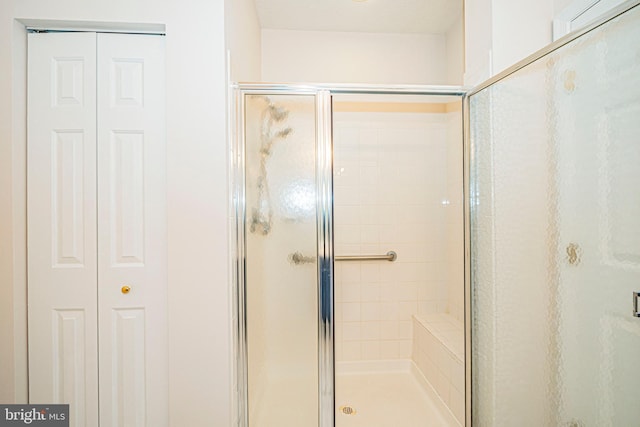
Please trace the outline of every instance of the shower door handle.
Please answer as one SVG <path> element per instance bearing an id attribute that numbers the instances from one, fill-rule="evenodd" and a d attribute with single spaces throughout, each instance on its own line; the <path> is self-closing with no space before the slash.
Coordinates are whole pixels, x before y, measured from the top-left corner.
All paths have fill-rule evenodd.
<path id="1" fill-rule="evenodd" d="M 638 301 L 640 298 L 640 292 L 633 292 L 633 316 L 635 317 L 639 317 L 640 319 L 640 313 L 638 309 Z"/>

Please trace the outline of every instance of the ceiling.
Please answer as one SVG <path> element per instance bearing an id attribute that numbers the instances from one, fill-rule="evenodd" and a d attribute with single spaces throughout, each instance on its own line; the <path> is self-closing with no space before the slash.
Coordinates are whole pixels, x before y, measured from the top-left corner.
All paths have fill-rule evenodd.
<path id="1" fill-rule="evenodd" d="M 446 32 L 462 13 L 462 0 L 371 0 L 365 1 L 343 0 L 255 0 L 262 29 L 278 29 L 320 31 L 338 31 L 388 33 L 424 33 L 429 34 Z"/>

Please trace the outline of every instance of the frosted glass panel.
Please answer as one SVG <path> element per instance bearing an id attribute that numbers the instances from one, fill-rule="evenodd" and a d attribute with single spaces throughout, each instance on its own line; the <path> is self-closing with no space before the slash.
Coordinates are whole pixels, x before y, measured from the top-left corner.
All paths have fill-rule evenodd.
<path id="1" fill-rule="evenodd" d="M 640 8 L 632 10 L 470 97 L 471 136 L 471 229 L 473 412 L 474 426 L 640 426 L 640 407 L 637 403 L 637 386 L 640 382 L 640 318 L 632 317 L 632 293 L 640 288 Z"/>
<path id="2" fill-rule="evenodd" d="M 257 427 L 284 427 L 313 426 L 318 424 L 318 338 L 317 265 L 315 155 L 315 96 L 272 95 L 263 96 L 245 95 L 246 222 L 246 292 L 247 357 L 248 369 L 248 407 L 249 425 Z"/>

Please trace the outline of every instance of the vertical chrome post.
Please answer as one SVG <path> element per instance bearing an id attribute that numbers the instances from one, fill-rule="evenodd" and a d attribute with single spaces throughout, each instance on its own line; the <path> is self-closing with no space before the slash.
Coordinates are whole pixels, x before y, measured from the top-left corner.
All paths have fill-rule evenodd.
<path id="1" fill-rule="evenodd" d="M 464 303 L 465 312 L 464 315 L 465 335 L 465 427 L 472 427 L 472 332 L 471 265 L 471 222 L 472 200 L 470 179 L 471 155 L 470 126 L 470 102 L 468 96 L 464 95 L 462 103 L 463 125 L 463 169 L 464 177 L 463 181 L 464 219 Z"/>
<path id="2" fill-rule="evenodd" d="M 233 309 L 235 356 L 235 382 L 234 389 L 236 396 L 237 423 L 238 427 L 248 427 L 248 421 L 247 341 L 246 332 L 246 286 L 245 225 L 246 221 L 245 194 L 245 133 L 244 94 L 242 90 L 236 89 L 234 98 L 235 104 L 234 112 L 235 116 L 235 135 L 232 155 L 233 177 L 234 183 L 233 196 L 235 247 L 235 255 L 233 273 L 234 284 L 233 291 Z"/>
<path id="3" fill-rule="evenodd" d="M 335 423 L 334 372 L 334 345 L 333 268 L 333 213 L 332 184 L 333 180 L 332 157 L 332 114 L 331 95 L 329 91 L 324 90 L 318 92 L 316 96 L 316 129 L 317 133 L 316 144 L 317 208 L 318 276 L 318 317 L 319 409 L 319 427 L 334 427 Z"/>

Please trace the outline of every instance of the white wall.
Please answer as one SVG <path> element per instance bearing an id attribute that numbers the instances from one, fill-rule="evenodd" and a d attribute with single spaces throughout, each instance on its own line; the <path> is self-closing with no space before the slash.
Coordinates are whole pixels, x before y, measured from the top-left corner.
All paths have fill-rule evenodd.
<path id="1" fill-rule="evenodd" d="M 464 67 L 464 43 L 463 16 L 461 15 L 452 25 L 446 33 L 445 35 L 446 51 L 446 67 L 447 79 L 446 83 L 452 85 L 462 85 L 463 81 Z"/>
<path id="2" fill-rule="evenodd" d="M 447 77 L 445 35 L 387 34 L 276 30 L 264 29 L 262 33 L 262 80 L 269 82 L 307 82 L 393 84 L 447 84 Z"/>
<path id="3" fill-rule="evenodd" d="M 492 6 L 492 0 L 465 0 L 464 7 L 465 68 L 464 75 L 464 84 L 470 86 L 480 83 L 492 75 L 491 55 L 492 43 L 492 20 L 491 16 Z"/>
<path id="4" fill-rule="evenodd" d="M 553 0 L 539 0 L 535 2 L 528 0 L 493 0 L 493 38 L 493 52 L 492 56 L 494 73 L 498 73 L 543 47 L 552 41 L 551 37 L 553 13 Z"/>
<path id="5" fill-rule="evenodd" d="M 261 69 L 261 28 L 254 0 L 225 0 L 225 29 L 227 50 L 230 51 L 230 81 L 235 82 L 255 82 L 260 81 Z"/>
<path id="6" fill-rule="evenodd" d="M 465 85 L 473 86 L 497 74 L 551 42 L 551 23 L 554 12 L 554 5 L 553 0 L 465 0 L 465 44 L 466 48 L 465 65 Z"/>
<path id="7" fill-rule="evenodd" d="M 14 288 L 14 280 L 23 282 L 26 270 L 24 266 L 24 254 L 22 258 L 22 265 L 14 266 L 14 251 L 24 251 L 24 237 L 22 246 L 16 245 L 15 240 L 20 239 L 20 235 L 24 236 L 24 219 L 15 225 L 13 208 L 18 209 L 16 205 L 25 203 L 25 197 L 20 198 L 17 203 L 13 203 L 13 170 L 12 165 L 14 150 L 11 143 L 14 130 L 11 125 L 12 109 L 12 92 L 23 88 L 12 84 L 12 67 L 3 65 L 0 69 L 0 126 L 0 288 L 0 356 L 0 401 L 9 403 L 14 401 L 16 389 L 15 367 L 17 363 L 14 351 L 14 328 L 16 328 L 14 317 L 17 313 L 13 306 L 13 298 L 20 290 Z M 13 5 L 3 1 L 0 5 L 0 27 L 4 33 L 0 40 L 0 58 L 7 58 L 12 56 L 12 43 L 13 25 L 9 17 Z M 19 387 L 18 393 L 22 396 L 25 394 L 24 387 Z M 19 353 L 18 357 L 26 358 L 24 353 Z M 21 160 L 24 161 L 24 153 Z"/>
<path id="8" fill-rule="evenodd" d="M 500 72 L 550 43 L 553 18 L 573 2 L 587 5 L 589 1 L 569 0 L 465 0 L 465 24 L 467 49 L 466 54 L 465 84 L 474 85 Z"/>
<path id="9" fill-rule="evenodd" d="M 555 0 L 553 1 L 554 5 L 554 13 L 556 14 L 560 12 L 564 9 L 570 4 L 575 2 L 575 0 Z"/>
<path id="10" fill-rule="evenodd" d="M 25 130 L 26 32 L 14 19 L 21 18 L 166 24 L 168 184 L 168 242 L 170 373 L 170 422 L 176 426 L 230 426 L 230 334 L 227 208 L 227 145 L 225 131 L 226 110 L 224 0 L 190 0 L 180 3 L 169 0 L 115 0 L 107 2 L 95 0 L 7 0 L 0 5 L 0 115 L 3 119 L 0 126 L 0 313 L 0 401 L 7 402 L 26 402 L 26 363 L 25 200 Z"/>

